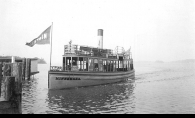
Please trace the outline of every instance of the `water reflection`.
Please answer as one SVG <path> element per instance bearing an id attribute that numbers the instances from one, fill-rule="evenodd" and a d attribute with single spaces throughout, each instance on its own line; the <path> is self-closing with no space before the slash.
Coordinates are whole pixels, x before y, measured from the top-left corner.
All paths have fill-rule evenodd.
<path id="1" fill-rule="evenodd" d="M 37 113 L 45 114 L 45 113 L 49 114 L 62 113 L 66 114 L 70 113 L 74 114 L 75 113 L 83 114 L 88 113 L 92 114 L 107 113 L 119 113 L 123 114 L 138 113 L 165 113 L 163 114 L 172 113 L 195 113 L 195 78 L 195 64 L 176 64 L 172 63 L 156 64 L 150 64 L 150 66 L 147 64 L 142 64 L 136 65 L 136 75 L 134 81 L 97 86 L 74 89 L 59 90 L 53 91 L 48 91 L 48 74 L 47 70 L 45 65 L 39 65 L 40 72 L 35 79 L 31 79 L 31 81 L 25 81 L 23 84 L 22 109 L 24 114 L 28 113 L 32 113 L 39 114 Z"/>
<path id="2" fill-rule="evenodd" d="M 36 79 L 32 79 L 31 81 L 25 80 L 27 81 L 23 81 L 22 94 L 22 102 L 23 106 L 22 104 L 22 110 L 24 114 L 24 111 L 27 111 L 33 108 L 33 104 L 36 103 L 37 100 L 35 99 L 37 98 L 36 94 L 37 86 L 38 84 Z"/>
<path id="3" fill-rule="evenodd" d="M 94 114 L 101 113 L 134 113 L 135 104 L 134 103 L 134 96 L 133 92 L 134 88 L 134 81 L 129 82 L 125 83 L 119 83 L 106 85 L 91 87 L 87 87 L 75 89 L 57 90 L 53 90 L 48 92 L 48 98 L 47 103 L 48 101 L 48 106 L 53 112 L 54 113 L 64 113 L 62 114 L 71 113 L 96 113 Z"/>

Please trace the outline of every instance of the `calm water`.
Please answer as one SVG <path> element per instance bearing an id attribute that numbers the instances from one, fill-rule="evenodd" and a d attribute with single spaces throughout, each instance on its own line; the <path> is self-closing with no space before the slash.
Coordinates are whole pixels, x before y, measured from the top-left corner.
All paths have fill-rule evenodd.
<path id="1" fill-rule="evenodd" d="M 140 63 L 136 63 L 135 66 L 136 71 L 136 75 L 135 80 L 122 83 L 118 83 L 92 87 L 88 87 L 62 90 L 48 91 L 48 81 L 47 75 L 48 65 L 39 65 L 40 74 L 36 75 L 36 77 L 30 81 L 23 82 L 23 92 L 22 105 L 24 114 L 30 113 L 53 114 L 66 114 L 70 113 L 75 114 L 83 114 L 87 113 L 92 114 L 102 114 L 109 113 L 113 114 L 117 113 L 122 114 L 140 114 L 145 113 L 150 114 L 157 113 L 178 113 L 186 113 L 195 114 L 195 64 L 193 63 Z"/>

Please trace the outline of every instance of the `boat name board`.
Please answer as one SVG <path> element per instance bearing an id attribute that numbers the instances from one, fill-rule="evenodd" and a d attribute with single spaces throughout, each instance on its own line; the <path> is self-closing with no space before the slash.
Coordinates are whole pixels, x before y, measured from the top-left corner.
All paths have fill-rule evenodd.
<path id="1" fill-rule="evenodd" d="M 80 78 L 76 78 L 68 77 L 56 77 L 56 80 L 82 80 Z"/>

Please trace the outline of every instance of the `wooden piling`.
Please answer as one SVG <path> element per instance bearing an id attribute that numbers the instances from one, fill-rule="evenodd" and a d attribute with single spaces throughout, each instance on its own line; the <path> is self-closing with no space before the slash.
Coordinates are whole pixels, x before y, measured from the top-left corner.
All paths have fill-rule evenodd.
<path id="1" fill-rule="evenodd" d="M 17 101 L 18 102 L 16 102 L 20 113 L 22 113 L 22 111 L 20 110 L 22 110 L 21 106 L 22 96 L 22 75 L 23 71 L 22 73 L 23 66 L 22 68 L 23 64 L 21 63 L 15 63 L 11 66 L 13 66 L 12 69 L 12 76 L 16 77 L 15 78 L 15 85 L 14 94 Z"/>
<path id="2" fill-rule="evenodd" d="M 28 69 L 29 73 L 28 71 L 29 76 L 28 74 L 28 80 L 30 80 L 31 74 L 31 59 L 29 59 L 29 69 L 28 67 L 29 71 Z"/>
<path id="3" fill-rule="evenodd" d="M 3 72 L 2 69 L 3 66 L 1 62 L 0 63 L 0 97 L 1 95 L 1 89 L 2 77 L 3 77 L 2 72 Z"/>
<path id="4" fill-rule="evenodd" d="M 25 80 L 26 75 L 25 77 L 26 71 L 26 58 L 24 58 L 23 61 L 22 65 L 23 63 L 22 68 L 23 71 L 22 72 L 22 80 Z"/>
<path id="5" fill-rule="evenodd" d="M 15 83 L 15 77 L 3 77 L 2 84 L 1 89 L 2 87 L 1 94 L 0 109 L 0 114 L 21 114 L 22 112 L 21 108 L 18 106 L 21 106 L 21 101 L 18 101 L 21 99 L 17 99 L 19 98 L 15 95 L 15 89 L 16 91 L 15 86 L 16 86 Z"/>
<path id="6" fill-rule="evenodd" d="M 11 76 L 11 70 L 12 64 L 10 63 L 4 63 L 3 66 L 2 71 L 3 69 L 3 77 L 7 76 Z"/>
<path id="7" fill-rule="evenodd" d="M 8 63 L 10 64 L 3 64 L 5 65 L 0 64 L 0 67 L 4 67 L 2 68 L 0 68 L 1 71 L 0 72 L 2 72 L 2 74 L 0 73 L 1 76 L 0 77 L 1 81 L 0 86 L 1 84 L 0 88 L 1 92 L 0 97 L 0 115 L 1 113 L 12 114 L 21 114 L 22 112 L 21 103 L 22 99 L 22 63 L 12 63 L 14 64 Z"/>
<path id="8" fill-rule="evenodd" d="M 14 87 L 15 78 L 13 77 L 4 77 L 2 78 L 1 89 L 1 101 L 9 101 L 13 93 Z"/>
<path id="9" fill-rule="evenodd" d="M 26 59 L 26 71 L 25 69 L 26 73 L 25 74 L 27 79 L 30 80 L 31 72 L 31 59 Z"/>
<path id="10" fill-rule="evenodd" d="M 22 112 L 22 108 L 21 104 L 22 100 L 22 80 L 25 80 L 26 78 L 29 80 L 31 76 L 31 59 L 28 59 L 24 58 L 22 63 L 1 63 L 0 61 L 0 114 L 21 114 Z"/>

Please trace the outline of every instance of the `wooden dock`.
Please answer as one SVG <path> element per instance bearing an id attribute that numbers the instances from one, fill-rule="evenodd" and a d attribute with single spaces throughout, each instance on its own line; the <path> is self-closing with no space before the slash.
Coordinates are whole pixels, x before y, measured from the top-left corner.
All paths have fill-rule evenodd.
<path id="1" fill-rule="evenodd" d="M 0 58 L 0 114 L 22 114 L 22 108 L 21 104 L 22 100 L 22 81 L 26 80 L 30 80 L 31 76 L 33 76 L 38 73 L 39 73 L 37 70 L 37 64 L 36 59 L 25 58 L 21 59 L 17 59 L 5 58 Z"/>
<path id="2" fill-rule="evenodd" d="M 0 62 L 0 114 L 22 114 L 22 108 L 21 104 L 22 100 L 22 81 L 27 79 L 29 80 L 31 76 L 31 60 L 29 59 L 24 59 L 23 62 L 11 63 L 4 63 Z"/>
<path id="3" fill-rule="evenodd" d="M 0 114 L 22 114 L 22 108 L 21 104 L 22 100 L 22 80 L 24 71 L 23 70 L 23 63 L 6 63 L 2 64 L 1 62 L 0 67 Z"/>

